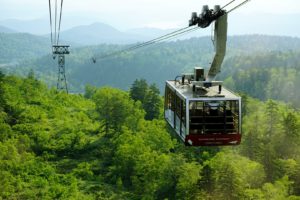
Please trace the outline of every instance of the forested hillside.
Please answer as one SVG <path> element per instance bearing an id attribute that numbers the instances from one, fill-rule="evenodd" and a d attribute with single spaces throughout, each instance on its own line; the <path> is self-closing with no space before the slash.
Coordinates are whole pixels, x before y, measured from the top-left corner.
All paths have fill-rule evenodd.
<path id="1" fill-rule="evenodd" d="M 0 199 L 138 199 L 262 199 L 300 199 L 300 113 L 287 105 L 272 101 L 262 102 L 243 95 L 243 141 L 239 147 L 209 148 L 198 148 L 186 147 L 177 141 L 162 118 L 162 114 L 152 115 L 152 119 L 145 119 L 150 112 L 147 108 L 149 102 L 157 102 L 162 111 L 160 101 L 146 101 L 158 95 L 155 85 L 150 86 L 143 80 L 132 81 L 130 93 L 109 87 L 99 88 L 87 86 L 85 95 L 69 95 L 57 92 L 36 79 L 32 71 L 25 79 L 1 74 L 0 81 Z M 146 93 L 140 93 L 140 88 L 145 88 Z"/>
<path id="2" fill-rule="evenodd" d="M 66 62 L 67 78 L 72 92 L 83 92 L 86 84 L 98 86 L 108 85 L 128 90 L 132 82 L 137 78 L 145 78 L 148 82 L 155 83 L 162 91 L 163 89 L 165 80 L 173 79 L 183 72 L 191 71 L 194 66 L 201 66 L 207 68 L 212 60 L 214 50 L 210 37 L 201 37 L 187 40 L 165 43 L 124 54 L 119 55 L 105 59 L 100 59 L 94 64 L 91 59 L 94 56 L 100 56 L 123 48 L 126 46 L 116 45 L 108 45 L 92 46 L 80 48 L 71 48 L 71 54 L 66 56 Z M 249 93 L 257 98 L 266 99 L 270 97 L 275 97 L 280 100 L 286 100 L 286 93 L 278 95 L 277 90 L 270 88 L 271 82 L 276 82 L 275 86 L 277 87 L 277 79 L 274 75 L 276 74 L 284 86 L 291 89 L 288 82 L 292 82 L 293 87 L 297 85 L 298 77 L 293 71 L 299 70 L 298 60 L 300 49 L 300 38 L 253 35 L 248 36 L 233 36 L 228 38 L 228 48 L 220 79 L 225 80 L 226 78 L 235 76 L 234 80 L 227 80 L 226 84 L 234 90 L 247 92 L 250 87 L 254 90 Z M 57 60 L 53 60 L 52 56 L 48 55 L 34 60 L 28 60 L 17 66 L 7 69 L 9 72 L 26 75 L 33 68 L 38 78 L 47 81 L 48 85 L 54 86 L 57 79 Z M 272 79 L 263 77 L 259 78 L 257 74 L 253 74 L 254 68 L 259 71 L 256 73 L 266 72 L 270 78 L 272 73 Z M 242 84 L 238 81 L 245 78 L 237 73 L 246 73 L 251 79 Z M 288 77 L 279 71 L 285 69 L 287 68 L 289 72 Z M 300 92 L 297 87 L 296 90 L 292 96 L 297 96 Z M 253 81 L 258 85 L 252 88 Z M 285 77 L 291 81 L 285 81 Z M 289 95 L 289 99 L 294 98 Z M 296 101 L 291 103 L 296 105 Z"/>
<path id="3" fill-rule="evenodd" d="M 37 58 L 44 55 L 48 54 L 51 49 L 49 46 L 49 42 L 48 38 L 40 37 L 25 33 L 0 33 L 0 64 L 15 63 L 17 63 L 22 60 L 26 59 L 30 59 Z"/>
<path id="4" fill-rule="evenodd" d="M 237 91 L 246 93 L 251 96 L 262 100 L 273 99 L 280 100 L 291 104 L 296 107 L 300 108 L 300 90 L 299 86 L 300 82 L 300 51 L 288 51 L 284 52 L 276 51 L 266 53 L 254 54 L 250 56 L 246 55 L 237 56 L 227 59 L 223 67 L 224 69 L 220 77 L 230 89 Z"/>

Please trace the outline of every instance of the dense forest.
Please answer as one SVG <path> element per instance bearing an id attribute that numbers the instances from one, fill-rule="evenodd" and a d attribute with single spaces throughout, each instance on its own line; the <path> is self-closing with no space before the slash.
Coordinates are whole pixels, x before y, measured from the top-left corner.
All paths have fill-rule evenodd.
<path id="1" fill-rule="evenodd" d="M 98 59 L 94 65 L 90 57 L 103 55 L 127 47 L 123 45 L 103 45 L 73 48 L 67 58 L 67 79 L 72 91 L 78 94 L 69 94 L 57 92 L 54 88 L 57 77 L 57 61 L 47 54 L 47 39 L 26 34 L 0 34 L 0 64 L 0 90 L 0 199 L 137 199 L 252 199 L 288 199 L 293 200 L 300 199 L 300 90 L 298 86 L 300 82 L 300 38 L 253 35 L 229 37 L 227 55 L 218 79 L 223 80 L 227 87 L 241 94 L 243 102 L 243 132 L 242 143 L 237 147 L 185 147 L 163 120 L 163 100 L 161 96 L 165 80 L 174 79 L 176 75 L 190 70 L 195 66 L 208 67 L 213 55 L 213 46 L 209 37 L 195 38 L 179 41 L 174 41 L 105 59 Z"/>
<path id="2" fill-rule="evenodd" d="M 98 88 L 90 85 L 86 86 L 84 94 L 72 94 L 60 93 L 36 79 L 32 70 L 25 78 L 0 74 L 0 199 L 137 199 L 277 199 L 300 200 L 300 113 L 289 105 L 272 100 L 263 102 L 243 94 L 243 141 L 239 147 L 201 148 L 186 147 L 178 141 L 164 121 L 162 115 L 162 100 L 156 85 L 149 84 L 144 80 L 133 81 L 128 92 L 109 87 Z"/>
<path id="3" fill-rule="evenodd" d="M 132 81 L 137 78 L 143 78 L 150 82 L 156 83 L 161 90 L 163 90 L 165 80 L 170 80 L 184 72 L 191 72 L 195 66 L 200 66 L 205 68 L 209 67 L 213 57 L 213 45 L 209 37 L 203 37 L 201 38 L 194 38 L 187 40 L 164 43 L 144 48 L 139 51 L 135 51 L 119 55 L 105 59 L 98 59 L 95 65 L 91 60 L 92 57 L 100 57 L 114 51 L 125 48 L 124 46 L 114 45 L 103 45 L 92 47 L 86 47 L 77 49 L 69 56 L 67 61 L 68 71 L 67 73 L 69 82 L 74 91 L 83 91 L 85 84 L 90 84 L 98 86 L 108 85 L 122 89 L 128 90 Z M 252 35 L 253 36 L 236 36 L 228 38 L 228 49 L 224 66 L 221 71 L 230 70 L 231 66 L 236 64 L 231 62 L 232 58 L 254 57 L 258 54 L 262 53 L 267 54 L 274 52 L 294 52 L 291 57 L 285 58 L 287 60 L 292 57 L 299 57 L 300 47 L 300 40 L 295 38 Z M 28 63 L 27 66 L 39 66 L 34 69 L 40 71 L 43 76 L 45 71 L 51 72 L 57 66 L 56 61 L 44 62 L 51 57 L 43 58 L 35 63 Z M 55 72 L 50 79 L 56 78 L 56 73 Z"/>

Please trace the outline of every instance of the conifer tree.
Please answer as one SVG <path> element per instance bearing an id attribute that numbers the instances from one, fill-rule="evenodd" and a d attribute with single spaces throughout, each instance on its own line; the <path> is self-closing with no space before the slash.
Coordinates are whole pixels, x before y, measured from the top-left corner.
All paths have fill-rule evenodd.
<path id="1" fill-rule="evenodd" d="M 148 85 L 145 79 L 139 79 L 141 80 L 136 79 L 132 85 L 130 89 L 130 97 L 135 101 L 141 101 L 143 103 L 145 99 L 145 97 L 148 91 Z"/>

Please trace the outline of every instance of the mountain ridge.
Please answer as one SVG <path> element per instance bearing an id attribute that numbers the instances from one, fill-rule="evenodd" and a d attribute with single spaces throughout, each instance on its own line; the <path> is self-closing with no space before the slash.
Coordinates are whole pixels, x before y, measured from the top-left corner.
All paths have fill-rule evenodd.
<path id="1" fill-rule="evenodd" d="M 0 33 L 15 33 L 18 32 L 14 30 L 7 27 L 3 26 L 0 25 Z"/>
<path id="2" fill-rule="evenodd" d="M 282 35 L 295 36 L 300 37 L 300 29 L 295 28 L 295 26 L 298 22 L 300 15 L 299 13 L 285 14 L 257 13 L 255 15 L 236 13 L 231 13 L 228 19 L 229 24 L 228 31 L 229 35 L 259 34 L 263 34 L 272 35 L 270 34 Z M 97 21 L 108 24 L 111 24 L 118 29 L 126 30 L 121 32 L 130 32 L 130 30 L 139 29 L 144 26 L 143 24 L 137 25 L 130 25 L 131 22 L 125 22 L 119 19 L 114 19 L 115 16 L 112 16 L 110 21 L 106 20 L 106 21 L 93 18 L 86 16 L 78 16 L 78 12 L 77 14 L 65 16 L 63 22 L 61 31 L 64 31 L 69 29 L 80 25 L 91 24 L 97 22 Z M 50 30 L 48 17 L 39 18 L 30 20 L 11 19 L 0 20 L 0 25 L 5 26 L 8 28 L 15 30 L 19 32 L 27 32 L 33 34 L 39 35 L 43 35 L 48 34 Z M 186 24 L 188 24 L 188 17 L 186 20 Z"/>
<path id="3" fill-rule="evenodd" d="M 137 42 L 146 39 L 144 36 L 139 35 L 120 31 L 113 27 L 103 23 L 98 22 L 88 25 L 84 25 L 75 27 L 65 31 L 61 32 L 61 37 L 63 40 L 75 42 L 84 45 L 110 44 L 124 44 Z"/>

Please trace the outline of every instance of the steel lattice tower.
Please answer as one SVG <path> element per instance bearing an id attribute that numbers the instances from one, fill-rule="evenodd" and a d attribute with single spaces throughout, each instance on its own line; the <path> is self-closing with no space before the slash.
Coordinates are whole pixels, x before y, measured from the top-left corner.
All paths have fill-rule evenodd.
<path id="1" fill-rule="evenodd" d="M 66 91 L 68 94 L 68 90 L 66 77 L 65 72 L 65 54 L 69 54 L 70 53 L 68 48 L 70 47 L 67 45 L 53 45 L 53 53 L 54 55 L 58 55 L 58 75 L 57 86 L 57 90 L 62 91 Z"/>

